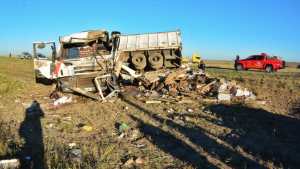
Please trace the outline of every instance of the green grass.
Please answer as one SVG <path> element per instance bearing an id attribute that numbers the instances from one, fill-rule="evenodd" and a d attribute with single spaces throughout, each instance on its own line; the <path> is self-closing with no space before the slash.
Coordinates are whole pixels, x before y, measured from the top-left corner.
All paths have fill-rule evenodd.
<path id="1" fill-rule="evenodd" d="M 34 60 L 24 60 L 16 58 L 0 57 L 0 74 L 7 76 L 10 79 L 18 81 L 22 81 L 28 83 L 33 83 L 34 76 L 33 61 Z"/>
<path id="2" fill-rule="evenodd" d="M 10 99 L 21 93 L 22 93 L 28 89 L 34 84 L 33 77 L 33 64 L 32 60 L 23 60 L 15 58 L 1 57 L 0 58 L 0 96 L 2 96 L 2 99 Z"/>
<path id="3" fill-rule="evenodd" d="M 2 74 L 0 74 L 0 96 L 14 95 L 14 94 L 23 89 L 24 89 L 24 85 L 25 85 L 23 82 L 19 81 L 13 80 L 10 78 Z"/>

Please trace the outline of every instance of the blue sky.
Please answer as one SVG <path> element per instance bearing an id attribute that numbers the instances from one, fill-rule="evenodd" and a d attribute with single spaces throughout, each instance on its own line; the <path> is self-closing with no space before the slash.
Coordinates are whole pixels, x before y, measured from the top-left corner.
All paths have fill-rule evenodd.
<path id="1" fill-rule="evenodd" d="M 117 30 L 126 33 L 137 33 L 163 31 L 179 29 L 182 31 L 183 41 L 183 50 L 185 55 L 190 55 L 194 52 L 199 52 L 205 59 L 234 59 L 235 55 L 240 54 L 242 58 L 252 54 L 264 52 L 281 56 L 286 60 L 293 61 L 300 61 L 300 0 L 294 0 L 180 0 L 115 0 L 111 1 L 89 0 L 82 1 L 70 0 L 1 0 L 0 19 L 1 23 L 0 30 L 0 54 L 6 54 L 10 52 L 17 53 L 24 51 L 31 51 L 31 42 L 39 40 L 57 40 L 59 36 L 90 29 L 104 28 L 110 31 Z"/>

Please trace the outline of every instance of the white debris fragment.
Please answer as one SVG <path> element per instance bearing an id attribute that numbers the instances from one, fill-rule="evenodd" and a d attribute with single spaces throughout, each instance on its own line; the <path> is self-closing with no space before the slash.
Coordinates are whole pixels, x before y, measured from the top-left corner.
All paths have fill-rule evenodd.
<path id="1" fill-rule="evenodd" d="M 68 145 L 70 149 L 71 147 L 71 149 L 77 146 L 77 144 L 75 143 L 69 143 Z"/>
<path id="2" fill-rule="evenodd" d="M 240 89 L 237 89 L 235 96 L 239 97 L 244 96 L 244 91 Z"/>
<path id="3" fill-rule="evenodd" d="M 255 102 L 259 103 L 257 104 L 266 105 L 267 103 L 267 101 L 261 100 L 259 100 Z"/>
<path id="4" fill-rule="evenodd" d="M 238 97 L 246 97 L 247 99 L 251 99 L 255 100 L 256 98 L 257 97 L 253 94 L 254 93 L 250 91 L 245 88 L 244 90 L 240 89 L 237 89 L 236 92 L 235 96 Z"/>
<path id="5" fill-rule="evenodd" d="M 230 101 L 231 99 L 231 95 L 229 94 L 223 93 L 219 93 L 218 96 L 218 100 L 221 101 Z"/>
<path id="6" fill-rule="evenodd" d="M 12 159 L 8 160 L 1 160 L 0 163 L 0 168 L 3 169 L 1 168 L 6 169 L 10 169 L 19 168 L 20 166 L 20 161 L 17 159 Z"/>
<path id="7" fill-rule="evenodd" d="M 71 103 L 72 101 L 72 97 L 70 96 L 71 97 L 64 96 L 54 101 L 53 105 L 56 106 L 68 103 Z"/>
<path id="8" fill-rule="evenodd" d="M 226 83 L 222 83 L 218 90 L 219 93 L 224 93 L 228 88 L 228 84 Z"/>

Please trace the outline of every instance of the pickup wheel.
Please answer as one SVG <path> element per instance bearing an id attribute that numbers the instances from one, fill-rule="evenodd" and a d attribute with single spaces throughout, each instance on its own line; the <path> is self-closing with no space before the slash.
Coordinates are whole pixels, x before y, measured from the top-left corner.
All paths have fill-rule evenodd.
<path id="1" fill-rule="evenodd" d="M 244 70 L 244 68 L 242 64 L 238 64 L 236 67 L 237 72 L 238 71 L 240 71 Z"/>
<path id="2" fill-rule="evenodd" d="M 273 72 L 273 66 L 271 65 L 267 65 L 265 69 L 266 71 L 266 72 L 270 73 Z"/>

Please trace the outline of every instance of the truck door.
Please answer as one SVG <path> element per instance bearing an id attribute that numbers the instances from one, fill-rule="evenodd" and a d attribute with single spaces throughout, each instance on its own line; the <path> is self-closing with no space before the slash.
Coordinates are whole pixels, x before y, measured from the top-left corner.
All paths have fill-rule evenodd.
<path id="1" fill-rule="evenodd" d="M 53 65 L 54 67 L 53 63 L 56 56 L 56 52 L 55 43 L 53 42 L 34 42 L 33 45 L 33 50 L 34 64 L 34 68 L 35 72 L 36 80 L 41 79 L 52 79 Z"/>
<path id="2" fill-rule="evenodd" d="M 253 68 L 256 69 L 263 69 L 264 65 L 264 57 L 260 55 L 257 55 L 256 54 L 255 59 L 253 62 Z"/>

